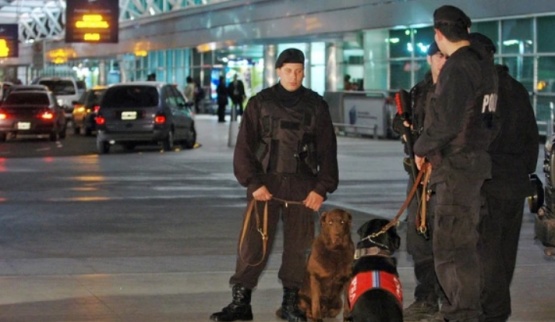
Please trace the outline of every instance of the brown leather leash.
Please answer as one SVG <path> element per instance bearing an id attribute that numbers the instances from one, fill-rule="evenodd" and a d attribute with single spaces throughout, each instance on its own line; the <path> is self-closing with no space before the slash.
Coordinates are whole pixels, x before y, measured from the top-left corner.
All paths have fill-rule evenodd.
<path id="1" fill-rule="evenodd" d="M 425 177 L 425 181 L 424 192 L 431 174 L 431 165 L 429 162 L 425 162 L 421 167 L 421 168 L 408 195 L 401 207 L 394 218 L 378 232 L 374 233 L 366 238 L 370 239 L 378 236 L 384 233 L 392 227 L 397 225 L 400 217 L 406 209 L 410 203 L 416 192 L 418 187 L 421 183 L 422 178 Z M 418 229 L 423 229 L 424 233 L 426 230 L 425 212 L 426 194 L 424 193 L 423 192 L 422 197 L 423 210 L 420 217 L 425 219 L 421 219 Z M 424 226 L 421 225 L 424 224 Z"/>
<path id="2" fill-rule="evenodd" d="M 427 215 L 427 201 L 429 194 L 427 190 L 428 184 L 432 171 L 430 163 L 425 163 L 426 166 L 424 178 L 422 182 L 423 187 L 422 190 L 421 199 L 420 206 L 421 204 L 419 220 L 417 220 L 417 228 L 418 232 L 424 236 L 426 236 L 427 232 L 427 221 L 426 223 L 427 218 L 426 213 Z"/>
<path id="3" fill-rule="evenodd" d="M 240 239 L 239 246 L 239 256 L 241 260 L 246 264 L 250 266 L 256 266 L 263 262 L 267 252 L 268 233 L 268 201 L 265 202 L 262 220 L 258 211 L 257 202 L 254 198 L 249 203 L 247 210 L 244 217 L 243 223 L 243 227 Z M 253 211 L 255 216 L 256 222 L 256 230 L 260 233 L 262 240 L 262 256 L 260 260 L 254 264 L 249 262 L 243 258 L 242 246 L 245 239 L 248 227 Z M 279 201 L 285 204 L 285 207 L 287 207 L 291 204 L 300 205 L 304 205 L 302 201 L 292 201 L 279 198 L 275 197 L 272 197 L 272 201 L 273 200 Z"/>
<path id="4" fill-rule="evenodd" d="M 239 256 L 242 261 L 246 264 L 250 266 L 256 266 L 263 262 L 266 255 L 267 249 L 267 245 L 268 237 L 267 233 L 268 227 L 268 202 L 265 202 L 262 223 L 262 228 L 260 223 L 261 221 L 260 216 L 258 211 L 257 202 L 255 199 L 252 199 L 249 204 L 246 211 L 243 222 L 243 227 L 240 239 L 239 246 Z M 257 231 L 261 234 L 262 240 L 262 256 L 260 260 L 254 264 L 250 263 L 243 258 L 242 246 L 245 239 L 246 233 L 248 229 L 248 225 L 253 211 L 255 212 L 256 224 Z"/>

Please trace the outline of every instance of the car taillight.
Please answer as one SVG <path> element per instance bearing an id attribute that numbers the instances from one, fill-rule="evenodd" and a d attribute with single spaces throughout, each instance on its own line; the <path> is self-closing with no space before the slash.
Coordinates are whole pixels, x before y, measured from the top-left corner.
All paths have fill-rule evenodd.
<path id="1" fill-rule="evenodd" d="M 99 105 L 95 105 L 94 107 L 93 105 L 93 109 L 94 113 L 98 113 L 98 112 L 100 108 L 100 106 Z"/>
<path id="2" fill-rule="evenodd" d="M 95 121 L 97 125 L 101 125 L 105 124 L 105 119 L 102 115 L 98 115 L 97 117 L 96 115 Z"/>
<path id="3" fill-rule="evenodd" d="M 54 119 L 54 113 L 53 113 L 49 111 L 45 111 L 43 112 L 39 115 L 39 119 L 40 118 L 44 120 L 50 120 Z"/>
<path id="4" fill-rule="evenodd" d="M 3 120 L 8 118 L 8 114 L 3 112 L 0 112 L 0 120 Z"/>
<path id="5" fill-rule="evenodd" d="M 156 115 L 154 119 L 154 123 L 157 124 L 164 124 L 166 121 L 166 116 L 164 115 Z"/>

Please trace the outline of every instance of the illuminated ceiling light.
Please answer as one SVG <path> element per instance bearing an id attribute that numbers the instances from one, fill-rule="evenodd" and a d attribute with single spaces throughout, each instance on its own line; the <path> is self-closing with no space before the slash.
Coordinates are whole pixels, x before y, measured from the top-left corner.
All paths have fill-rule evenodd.
<path id="1" fill-rule="evenodd" d="M 418 43 L 416 44 L 418 48 L 421 53 L 427 53 L 427 51 L 429 47 L 429 45 L 426 45 L 422 43 Z"/>
<path id="2" fill-rule="evenodd" d="M 503 45 L 506 46 L 518 45 L 519 44 L 519 40 L 505 40 L 507 41 L 503 41 Z"/>

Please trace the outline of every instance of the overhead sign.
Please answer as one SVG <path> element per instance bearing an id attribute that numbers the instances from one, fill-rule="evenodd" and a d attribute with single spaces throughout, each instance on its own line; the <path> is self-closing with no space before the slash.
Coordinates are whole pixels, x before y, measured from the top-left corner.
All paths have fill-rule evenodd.
<path id="1" fill-rule="evenodd" d="M 18 40 L 18 24 L 0 24 L 0 58 L 18 57 L 18 49 L 19 45 Z"/>
<path id="2" fill-rule="evenodd" d="M 118 43 L 119 21 L 119 1 L 109 0 L 66 0 L 66 32 L 65 39 L 66 43 L 77 43 L 81 42 L 94 43 Z"/>

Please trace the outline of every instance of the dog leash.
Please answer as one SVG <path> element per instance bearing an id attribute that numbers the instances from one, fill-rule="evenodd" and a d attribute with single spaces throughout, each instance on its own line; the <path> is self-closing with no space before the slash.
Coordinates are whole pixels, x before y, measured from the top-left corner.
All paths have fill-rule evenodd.
<path id="1" fill-rule="evenodd" d="M 418 233 L 422 235 L 425 239 L 429 239 L 427 232 L 426 213 L 427 215 L 427 199 L 429 196 L 427 189 L 429 180 L 432 172 L 431 164 L 425 163 L 426 167 L 424 176 L 424 180 L 422 182 L 423 187 L 422 190 L 420 206 L 420 214 L 416 229 L 417 229 Z"/>
<path id="2" fill-rule="evenodd" d="M 242 231 L 239 244 L 239 256 L 242 261 L 246 264 L 250 266 L 256 266 L 260 264 L 264 259 L 266 255 L 267 251 L 268 233 L 268 201 L 265 202 L 263 216 L 262 221 L 259 214 L 256 200 L 252 199 L 249 204 L 246 212 L 244 218 Z M 254 264 L 250 263 L 243 258 L 242 246 L 245 239 L 248 226 L 253 212 L 254 210 L 256 222 L 256 230 L 260 233 L 262 240 L 262 256 L 260 260 Z M 289 204 L 300 205 L 304 205 L 302 201 L 292 201 L 274 197 L 271 199 L 284 203 L 287 208 Z M 262 222 L 262 228 L 261 225 L 261 220 Z"/>
<path id="3" fill-rule="evenodd" d="M 302 205 L 304 205 L 302 201 L 292 201 L 283 199 L 276 197 L 272 197 L 272 201 L 273 200 L 279 201 L 285 204 L 285 207 L 288 207 L 289 204 Z"/>
<path id="4" fill-rule="evenodd" d="M 410 203 L 416 192 L 421 182 L 423 176 L 426 175 L 426 178 L 428 181 L 431 174 L 431 164 L 425 161 L 420 170 L 408 195 L 395 217 L 378 232 L 372 234 L 364 238 L 369 239 L 374 238 L 384 233 L 392 227 L 398 224 L 399 219 Z M 425 212 L 420 215 L 425 217 Z M 425 218 L 423 222 L 425 226 Z M 423 224 L 421 220 L 420 226 Z M 425 196 L 424 198 L 421 200 L 425 200 Z M 424 196 L 426 194 L 421 194 Z M 420 229 L 423 227 L 418 227 Z M 426 229 L 424 225 L 424 229 Z"/>
<path id="5" fill-rule="evenodd" d="M 260 224 L 261 220 L 259 214 L 256 200 L 252 199 L 249 204 L 246 212 L 244 218 L 242 231 L 239 244 L 239 256 L 242 261 L 246 264 L 250 266 L 256 266 L 263 262 L 265 258 L 267 250 L 268 234 L 267 235 L 268 227 L 268 202 L 265 202 L 262 223 L 262 228 Z M 254 210 L 255 214 L 256 222 L 256 227 L 257 231 L 261 234 L 262 242 L 262 254 L 261 259 L 257 262 L 253 264 L 244 259 L 242 249 L 251 216 Z"/>

